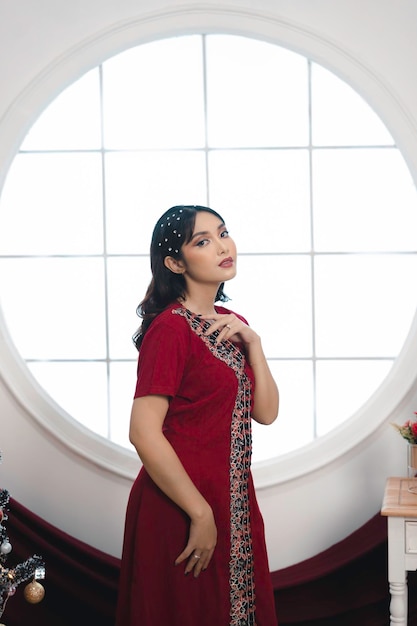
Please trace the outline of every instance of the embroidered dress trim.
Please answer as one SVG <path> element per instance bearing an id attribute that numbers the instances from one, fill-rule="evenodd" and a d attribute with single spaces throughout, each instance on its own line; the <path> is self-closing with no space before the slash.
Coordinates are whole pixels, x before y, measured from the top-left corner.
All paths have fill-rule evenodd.
<path id="1" fill-rule="evenodd" d="M 230 478 L 230 534 L 231 542 L 229 568 L 230 596 L 230 626 L 256 626 L 255 610 L 256 611 L 249 501 L 248 492 L 248 482 L 250 469 L 252 440 L 250 411 L 251 403 L 251 382 L 245 372 L 245 357 L 235 344 L 227 340 L 215 344 L 219 331 L 205 335 L 204 331 L 210 328 L 210 324 L 186 309 L 173 309 L 172 313 L 182 315 L 187 321 L 193 331 L 200 337 L 212 354 L 233 369 L 238 382 L 238 388 L 231 423 Z"/>

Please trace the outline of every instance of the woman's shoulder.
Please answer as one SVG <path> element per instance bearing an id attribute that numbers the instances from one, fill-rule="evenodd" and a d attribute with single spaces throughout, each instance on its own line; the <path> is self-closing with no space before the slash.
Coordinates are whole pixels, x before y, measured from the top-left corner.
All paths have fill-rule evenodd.
<path id="1" fill-rule="evenodd" d="M 186 322 L 184 315 L 178 314 L 184 310 L 179 303 L 173 303 L 167 307 L 155 317 L 150 326 L 148 332 L 152 330 L 152 335 L 157 334 L 162 334 L 165 332 L 171 332 L 173 331 L 179 335 L 184 334 L 184 335 L 188 334 L 189 326 Z"/>
<path id="2" fill-rule="evenodd" d="M 175 314 L 178 308 L 175 303 L 165 309 L 154 318 L 151 323 L 144 336 L 141 350 L 144 346 L 145 348 L 155 350 L 155 346 L 165 346 L 166 349 L 176 346 L 177 348 L 182 345 L 187 346 L 189 341 L 189 329 L 183 318 L 179 315 Z"/>

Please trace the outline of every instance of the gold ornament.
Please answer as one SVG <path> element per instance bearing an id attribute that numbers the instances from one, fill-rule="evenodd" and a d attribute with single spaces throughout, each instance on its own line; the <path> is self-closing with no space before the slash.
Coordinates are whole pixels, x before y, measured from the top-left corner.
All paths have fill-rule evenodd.
<path id="1" fill-rule="evenodd" d="M 44 597 L 45 593 L 45 589 L 40 583 L 34 580 L 25 587 L 24 592 L 24 596 L 27 602 L 34 604 L 41 602 Z"/>

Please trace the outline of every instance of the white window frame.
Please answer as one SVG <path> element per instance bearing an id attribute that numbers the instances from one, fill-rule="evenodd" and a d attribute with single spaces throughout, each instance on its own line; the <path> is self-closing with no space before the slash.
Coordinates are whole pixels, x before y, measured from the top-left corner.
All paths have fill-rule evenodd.
<path id="1" fill-rule="evenodd" d="M 28 130 L 44 108 L 64 89 L 86 72 L 110 57 L 132 46 L 162 38 L 195 33 L 226 33 L 262 39 L 293 50 L 311 58 L 336 74 L 360 93 L 379 115 L 393 136 L 415 179 L 417 178 L 417 130 L 407 112 L 386 84 L 364 63 L 330 41 L 304 29 L 259 12 L 217 7 L 203 12 L 185 8 L 156 11 L 152 16 L 120 24 L 71 50 L 45 68 L 20 94 L 0 123 L 2 142 L 0 149 L 0 191 L 10 165 Z M 384 383 L 359 411 L 336 429 L 300 449 L 277 458 L 255 463 L 254 476 L 258 488 L 280 484 L 312 472 L 352 450 L 374 434 L 381 425 L 392 418 L 415 384 L 417 376 L 417 317 L 415 315 L 411 329 L 402 350 Z M 50 398 L 32 376 L 10 339 L 2 313 L 0 308 L 0 375 L 16 400 L 28 414 L 66 447 L 100 467 L 117 475 L 131 479 L 137 474 L 137 458 L 136 454 L 96 435 L 76 421 Z"/>

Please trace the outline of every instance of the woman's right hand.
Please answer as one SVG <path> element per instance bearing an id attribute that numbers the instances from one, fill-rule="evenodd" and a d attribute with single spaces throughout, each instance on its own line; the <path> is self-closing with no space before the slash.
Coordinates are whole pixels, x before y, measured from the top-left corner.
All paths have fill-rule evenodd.
<path id="1" fill-rule="evenodd" d="M 191 519 L 190 530 L 188 542 L 184 550 L 177 558 L 175 562 L 176 566 L 188 559 L 185 569 L 185 575 L 193 570 L 194 577 L 198 577 L 201 572 L 207 568 L 213 555 L 217 540 L 217 530 L 213 514 L 212 509 L 208 506 L 206 511 L 200 516 Z"/>

